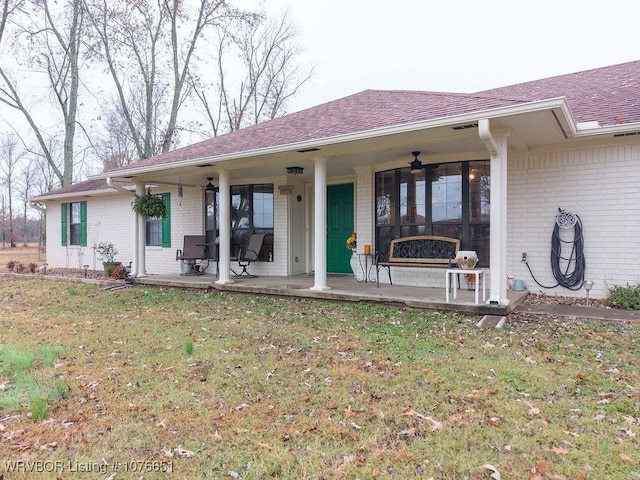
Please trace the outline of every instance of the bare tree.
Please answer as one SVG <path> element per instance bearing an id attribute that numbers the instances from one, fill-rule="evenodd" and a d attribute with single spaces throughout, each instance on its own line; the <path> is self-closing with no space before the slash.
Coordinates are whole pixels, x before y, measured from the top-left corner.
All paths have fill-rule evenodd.
<path id="1" fill-rule="evenodd" d="M 33 161 L 28 161 L 24 162 L 18 179 L 18 192 L 23 201 L 23 229 L 22 233 L 23 241 L 23 246 L 27 246 L 28 236 L 28 204 L 27 200 L 36 190 L 43 191 L 42 184 L 43 179 L 41 170 L 38 164 L 37 160 Z M 42 217 L 42 212 L 40 211 L 40 217 Z"/>
<path id="2" fill-rule="evenodd" d="M 63 10 L 56 9 L 54 14 L 48 1 L 32 0 L 24 4 L 29 9 L 14 19 L 20 30 L 16 33 L 14 61 L 18 62 L 25 58 L 26 65 L 44 75 L 56 110 L 62 120 L 63 152 L 61 164 L 48 147 L 48 123 L 52 122 L 48 114 L 42 115 L 42 111 L 36 111 L 36 106 L 28 104 L 20 90 L 20 82 L 5 66 L 0 66 L 0 101 L 20 112 L 31 129 L 42 153 L 53 170 L 60 184 L 64 186 L 71 184 L 73 180 L 75 136 L 78 112 L 78 100 L 80 81 L 80 52 L 83 24 L 83 12 L 80 0 L 68 0 Z"/>
<path id="3" fill-rule="evenodd" d="M 195 2 L 185 2 L 181 0 L 147 0 L 134 2 L 127 0 L 83 0 L 93 28 L 94 41 L 92 52 L 106 67 L 113 82 L 122 115 L 126 122 L 139 159 L 147 158 L 155 154 L 169 151 L 177 142 L 178 121 L 181 108 L 189 94 L 189 85 L 186 81 L 191 71 L 199 42 L 209 29 L 214 29 L 222 19 L 233 17 L 243 17 L 243 13 L 228 7 L 226 0 L 199 0 Z M 141 85 L 142 91 L 136 89 L 137 85 Z"/>
<path id="4" fill-rule="evenodd" d="M 25 156 L 25 151 L 18 151 L 18 139 L 14 136 L 6 136 L 0 142 L 0 183 L 6 187 L 7 210 L 8 218 L 8 228 L 10 247 L 16 247 L 13 217 L 14 217 L 13 206 L 13 197 L 15 193 L 15 189 L 17 180 L 18 168 L 20 159 Z"/>
<path id="5" fill-rule="evenodd" d="M 217 44 L 217 91 L 213 88 L 215 98 L 211 99 L 211 93 L 206 89 L 212 87 L 202 83 L 196 78 L 192 79 L 194 90 L 202 104 L 214 135 L 221 133 L 221 126 L 225 125 L 230 132 L 246 126 L 275 118 L 286 113 L 286 103 L 311 78 L 312 70 L 305 72 L 295 63 L 302 52 L 296 42 L 297 32 L 285 13 L 278 19 L 270 21 L 267 17 L 256 17 L 255 21 L 241 23 L 229 21 L 219 33 Z M 237 68 L 231 68 L 232 63 L 237 56 L 242 64 Z M 234 78 L 233 73 L 239 71 L 243 72 L 242 78 Z"/>
<path id="6" fill-rule="evenodd" d="M 26 0 L 0 0 L 0 44 L 3 39 L 6 25 L 8 20 L 10 16 L 13 16 L 14 12 L 18 11 L 24 2 Z"/>

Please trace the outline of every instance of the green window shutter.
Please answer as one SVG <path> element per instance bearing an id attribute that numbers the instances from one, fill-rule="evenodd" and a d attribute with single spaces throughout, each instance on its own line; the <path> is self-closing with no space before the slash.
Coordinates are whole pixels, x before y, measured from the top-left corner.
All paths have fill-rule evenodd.
<path id="1" fill-rule="evenodd" d="M 68 231 L 67 224 L 68 220 L 67 207 L 67 203 L 62 203 L 61 206 L 61 246 L 67 246 L 67 235 Z"/>
<path id="2" fill-rule="evenodd" d="M 85 201 L 80 202 L 81 223 L 80 246 L 87 246 L 87 202 Z"/>
<path id="3" fill-rule="evenodd" d="M 171 247 L 171 240 L 170 217 L 170 193 L 164 193 L 161 195 L 164 203 L 166 207 L 167 214 L 162 220 L 162 247 Z"/>

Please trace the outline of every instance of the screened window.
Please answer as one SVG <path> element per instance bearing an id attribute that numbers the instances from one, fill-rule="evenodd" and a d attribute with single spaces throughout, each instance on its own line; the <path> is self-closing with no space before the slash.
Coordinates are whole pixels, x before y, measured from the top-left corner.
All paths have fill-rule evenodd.
<path id="1" fill-rule="evenodd" d="M 489 265 L 490 177 L 489 161 L 474 161 L 449 163 L 437 165 L 427 165 L 419 174 L 411 174 L 409 167 L 385 171 L 376 173 L 376 210 L 376 249 L 387 253 L 392 239 L 415 235 L 437 235 L 458 238 L 461 242 L 461 249 L 477 251 L 481 266 Z"/>

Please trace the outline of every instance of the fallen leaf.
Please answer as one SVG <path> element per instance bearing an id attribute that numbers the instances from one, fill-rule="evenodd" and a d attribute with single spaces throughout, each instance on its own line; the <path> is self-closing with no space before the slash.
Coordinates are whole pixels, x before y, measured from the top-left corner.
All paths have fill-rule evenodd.
<path id="1" fill-rule="evenodd" d="M 628 462 L 632 462 L 633 461 L 631 457 L 628 454 L 624 453 L 620 453 L 620 455 L 619 455 L 621 459 Z"/>
<path id="2" fill-rule="evenodd" d="M 560 447 L 552 447 L 552 449 L 551 449 L 554 453 L 559 454 L 565 455 L 568 454 L 568 450 L 566 448 Z"/>
<path id="3" fill-rule="evenodd" d="M 385 416 L 384 412 L 383 412 L 373 405 L 371 405 L 370 409 L 372 414 L 381 419 L 384 419 L 385 417 Z"/>
<path id="4" fill-rule="evenodd" d="M 538 415 L 540 414 L 540 410 L 528 402 L 525 401 L 525 403 L 531 408 L 528 410 L 528 414 L 531 415 Z"/>
<path id="5" fill-rule="evenodd" d="M 551 467 L 551 465 L 545 462 L 539 462 L 536 466 L 536 472 L 539 473 L 543 473 L 550 469 Z"/>
<path id="6" fill-rule="evenodd" d="M 501 476 L 497 469 L 492 465 L 488 464 L 485 464 L 480 467 L 481 468 L 487 469 L 493 472 L 490 476 L 491 479 L 497 480 L 501 480 Z"/>
<path id="7" fill-rule="evenodd" d="M 190 451 L 185 449 L 180 446 L 177 446 L 179 447 L 174 448 L 174 451 L 179 457 L 188 458 L 192 457 L 196 454 L 192 451 Z"/>

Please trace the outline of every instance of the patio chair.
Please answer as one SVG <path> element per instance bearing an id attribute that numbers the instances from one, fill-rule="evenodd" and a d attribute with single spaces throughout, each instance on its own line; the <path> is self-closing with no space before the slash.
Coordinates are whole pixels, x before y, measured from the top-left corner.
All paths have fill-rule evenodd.
<path id="1" fill-rule="evenodd" d="M 240 248 L 237 259 L 238 265 L 243 269 L 237 276 L 241 276 L 244 274 L 255 279 L 256 275 L 251 274 L 247 271 L 247 267 L 258 259 L 260 251 L 264 242 L 265 234 L 253 234 L 250 239 L 248 246 Z"/>
<path id="2" fill-rule="evenodd" d="M 188 270 L 180 274 L 185 275 L 203 275 L 209 265 L 209 256 L 207 252 L 206 238 L 205 235 L 185 235 L 183 242 L 183 249 L 178 249 L 176 253 L 176 260 L 178 260 L 184 265 L 188 265 Z"/>

